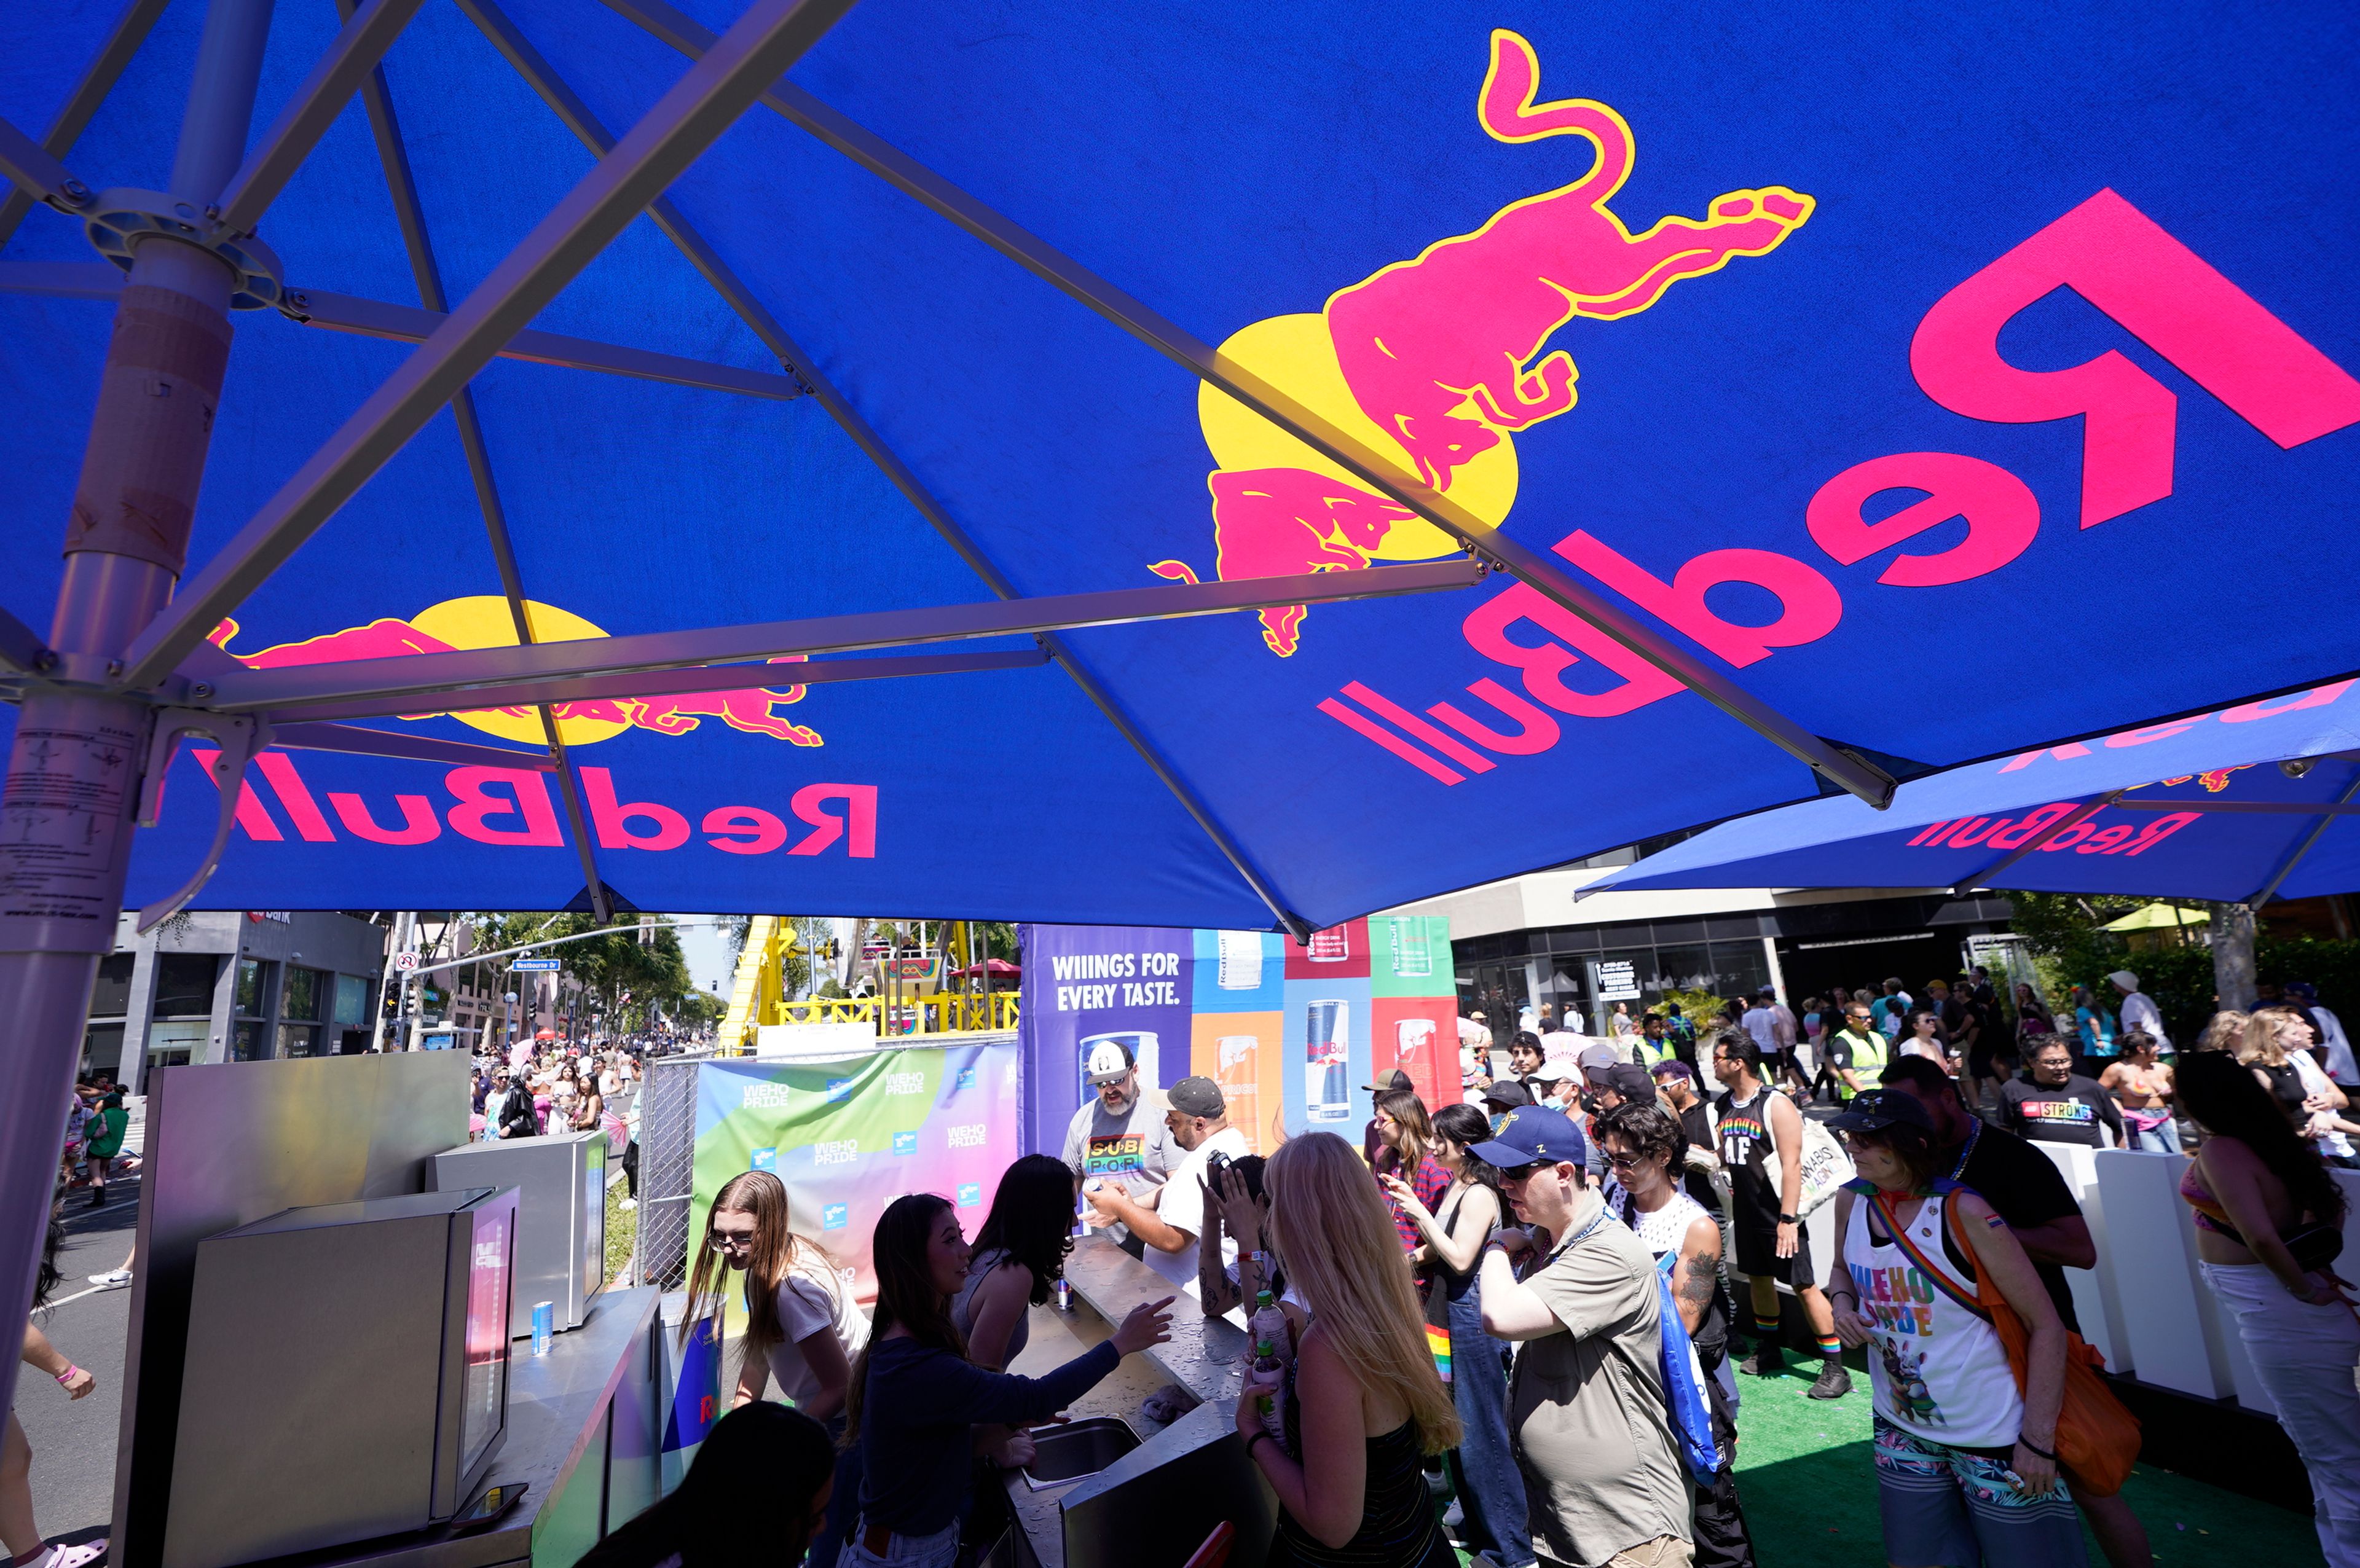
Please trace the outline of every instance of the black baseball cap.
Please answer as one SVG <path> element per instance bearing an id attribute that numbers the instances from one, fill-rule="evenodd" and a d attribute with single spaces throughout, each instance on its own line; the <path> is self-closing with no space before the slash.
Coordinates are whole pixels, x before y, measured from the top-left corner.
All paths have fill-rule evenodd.
<path id="1" fill-rule="evenodd" d="M 1863 1092 L 1854 1096 L 1843 1112 L 1829 1121 L 1830 1127 L 1843 1131 L 1881 1132 L 1896 1126 L 1907 1127 L 1931 1137 L 1938 1135 L 1931 1115 L 1923 1102 L 1905 1090 L 1880 1088 Z"/>
<path id="2" fill-rule="evenodd" d="M 1502 1080 L 1494 1083 L 1482 1096 L 1483 1104 L 1509 1110 L 1532 1105 L 1533 1100 L 1524 1085 L 1512 1080 Z"/>
<path id="3" fill-rule="evenodd" d="M 1605 1071 L 1600 1086 L 1613 1090 L 1628 1102 L 1647 1103 L 1655 1098 L 1655 1083 L 1646 1069 L 1631 1062 L 1622 1062 Z"/>

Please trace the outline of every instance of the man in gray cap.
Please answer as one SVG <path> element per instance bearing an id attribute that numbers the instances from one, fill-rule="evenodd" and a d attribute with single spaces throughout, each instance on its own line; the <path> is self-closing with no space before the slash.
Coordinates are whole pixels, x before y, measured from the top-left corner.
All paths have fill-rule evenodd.
<path id="1" fill-rule="evenodd" d="M 1172 1141 L 1187 1154 L 1156 1194 L 1152 1209 L 1112 1189 L 1091 1192 L 1088 1199 L 1100 1223 L 1120 1221 L 1144 1245 L 1143 1260 L 1185 1291 L 1196 1295 L 1199 1275 L 1198 1236 L 1202 1230 L 1206 1172 L 1213 1157 L 1232 1160 L 1252 1152 L 1244 1133 L 1229 1123 L 1225 1099 L 1219 1086 L 1210 1077 L 1192 1076 L 1178 1081 L 1167 1093 L 1166 1124 Z M 1223 1235 L 1223 1265 L 1235 1262 L 1234 1242 Z"/>

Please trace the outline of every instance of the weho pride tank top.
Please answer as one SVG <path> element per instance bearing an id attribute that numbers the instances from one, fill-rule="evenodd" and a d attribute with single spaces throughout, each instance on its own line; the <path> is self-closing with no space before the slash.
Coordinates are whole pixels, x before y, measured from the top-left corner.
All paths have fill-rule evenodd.
<path id="1" fill-rule="evenodd" d="M 1972 1301 L 1976 1289 L 1945 1247 L 1943 1212 L 1950 1192 L 1939 1190 L 1923 1201 L 1906 1231 L 1918 1259 L 1884 1234 L 1885 1220 L 1874 1197 L 1856 1191 L 1842 1256 L 1860 1296 L 1859 1312 L 1872 1326 L 1869 1354 L 1875 1414 L 1927 1442 L 1963 1448 L 2012 1447 L 2021 1428 L 2022 1405 L 2004 1347 L 1988 1321 L 1950 1296 L 1920 1269 L 1918 1258 L 1929 1261 L 1959 1293 Z"/>

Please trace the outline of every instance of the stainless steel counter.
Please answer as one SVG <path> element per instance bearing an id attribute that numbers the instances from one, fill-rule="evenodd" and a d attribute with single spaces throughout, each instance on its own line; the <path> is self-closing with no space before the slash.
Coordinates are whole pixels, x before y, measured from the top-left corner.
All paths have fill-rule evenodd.
<path id="1" fill-rule="evenodd" d="M 1078 1239 L 1065 1271 L 1078 1305 L 1116 1325 L 1136 1306 L 1173 1294 L 1171 1339 L 1142 1354 L 1164 1377 L 1199 1399 L 1199 1407 L 1144 1438 L 1140 1447 L 1107 1469 L 1062 1487 L 1033 1492 L 1019 1475 L 1007 1477 L 1008 1491 L 1027 1555 L 1042 1568 L 1094 1568 L 1119 1560 L 1128 1568 L 1179 1568 L 1218 1521 L 1229 1519 L 1240 1530 L 1231 1562 L 1251 1564 L 1262 1560 L 1275 1519 L 1275 1501 L 1234 1432 L 1235 1399 L 1251 1348 L 1246 1332 L 1205 1312 L 1196 1300 L 1112 1243 L 1095 1236 Z M 1140 1425 L 1127 1397 L 1107 1395 L 1104 1384 L 1070 1408 L 1075 1418 L 1111 1413 Z"/>
<path id="2" fill-rule="evenodd" d="M 1195 1298 L 1104 1237 L 1092 1236 L 1078 1239 L 1065 1265 L 1065 1277 L 1075 1292 L 1111 1325 L 1120 1323 L 1135 1306 L 1173 1295 L 1170 1341 L 1143 1353 L 1164 1369 L 1167 1377 L 1204 1402 L 1235 1395 L 1242 1382 L 1244 1365 L 1251 1358 L 1251 1344 L 1246 1332 L 1219 1317 L 1208 1316 Z"/>

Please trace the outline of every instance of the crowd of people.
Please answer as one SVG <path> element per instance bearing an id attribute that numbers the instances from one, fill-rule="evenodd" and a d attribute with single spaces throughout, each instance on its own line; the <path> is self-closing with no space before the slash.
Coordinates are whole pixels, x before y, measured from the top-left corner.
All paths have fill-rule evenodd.
<path id="1" fill-rule="evenodd" d="M 2181 1052 L 2129 971 L 2052 1013 L 2027 986 L 2003 1008 L 1981 970 L 1911 993 L 1897 980 L 1789 1009 L 1770 994 L 1699 1021 L 1662 1007 L 1602 1040 L 1552 1027 L 1513 1033 L 1497 1073 L 1483 1020 L 1471 1019 L 1459 1097 L 1430 1105 L 1404 1073 L 1375 1082 L 1362 1144 L 1315 1130 L 1255 1156 L 1215 1082 L 1194 1076 L 1156 1091 L 1120 1041 L 1099 1042 L 1062 1153 L 1011 1164 L 972 1240 L 948 1201 L 922 1193 L 897 1200 L 877 1224 L 874 1315 L 854 1302 L 852 1276 L 791 1221 L 785 1187 L 770 1172 L 745 1172 L 720 1191 L 689 1288 L 695 1319 L 742 1289 L 748 1324 L 744 1373 L 707 1448 L 725 1472 L 755 1443 L 800 1456 L 781 1490 L 798 1552 L 832 1568 L 949 1568 L 1002 1524 L 990 1467 L 1024 1465 L 1040 1423 L 1167 1333 L 1170 1296 L 1133 1311 L 1104 1344 L 1038 1378 L 1006 1371 L 1060 1283 L 1078 1216 L 1218 1313 L 1246 1323 L 1258 1352 L 1235 1408 L 1243 1448 L 1280 1503 L 1273 1563 L 1449 1568 L 1463 1552 L 1483 1567 L 1750 1565 L 1754 1552 L 1734 1471 L 1743 1378 L 1778 1377 L 1799 1352 L 1814 1399 L 1857 1398 L 1848 1356 L 1865 1367 L 1885 1556 L 1898 1563 L 2080 1563 L 2085 1523 L 2114 1568 L 2152 1562 L 2145 1529 L 2118 1489 L 2136 1448 L 2136 1423 L 2103 1421 L 2104 1393 L 2067 1395 L 2089 1373 L 2068 1273 L 2096 1265 L 2090 1226 L 2044 1140 L 2182 1153 L 2204 1277 L 2224 1306 L 2313 1479 L 2319 1539 L 2332 1568 L 2360 1568 L 2360 1320 L 2331 1265 L 2344 1203 L 2328 1166 L 2348 1162 L 2350 1054 L 2339 1023 L 2304 986 L 2212 1019 Z M 588 1561 L 601 1568 L 703 1562 L 684 1530 L 618 1530 Z M 1831 1203 L 1834 1267 L 1820 1277 L 1804 1221 Z M 761 1412 L 773 1385 L 808 1421 Z"/>

